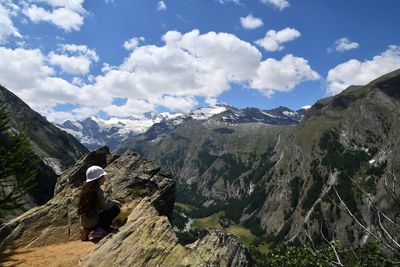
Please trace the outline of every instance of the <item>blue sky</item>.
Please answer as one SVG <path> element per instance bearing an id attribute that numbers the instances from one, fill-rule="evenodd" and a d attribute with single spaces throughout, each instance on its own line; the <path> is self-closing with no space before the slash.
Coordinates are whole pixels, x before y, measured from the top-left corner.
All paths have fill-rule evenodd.
<path id="1" fill-rule="evenodd" d="M 187 111 L 200 106 L 224 103 L 239 107 L 257 107 L 267 109 L 282 106 L 298 109 L 326 96 L 337 94 L 351 84 L 364 84 L 388 72 L 400 68 L 400 15 L 400 2 L 395 0 L 380 1 L 296 0 L 182 0 L 178 1 L 128 0 L 1 0 L 0 5 L 0 58 L 7 63 L 0 67 L 0 83 L 10 89 L 36 110 L 52 121 L 62 121 L 68 119 L 80 119 L 93 115 L 126 117 L 137 116 L 149 111 Z"/>

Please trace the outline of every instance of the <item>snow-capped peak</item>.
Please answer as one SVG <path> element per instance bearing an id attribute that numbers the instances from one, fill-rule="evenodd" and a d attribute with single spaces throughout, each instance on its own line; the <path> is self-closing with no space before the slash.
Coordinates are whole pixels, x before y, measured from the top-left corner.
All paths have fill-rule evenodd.
<path id="1" fill-rule="evenodd" d="M 224 106 L 220 106 L 216 105 L 218 106 L 213 106 L 200 108 L 196 110 L 191 112 L 189 115 L 190 116 L 194 119 L 197 120 L 204 120 L 208 119 L 213 116 L 217 114 L 219 114 L 227 110 L 228 109 Z"/>
<path id="2" fill-rule="evenodd" d="M 301 109 L 307 110 L 311 108 L 313 106 L 309 105 L 304 105 L 306 106 L 301 107 Z"/>

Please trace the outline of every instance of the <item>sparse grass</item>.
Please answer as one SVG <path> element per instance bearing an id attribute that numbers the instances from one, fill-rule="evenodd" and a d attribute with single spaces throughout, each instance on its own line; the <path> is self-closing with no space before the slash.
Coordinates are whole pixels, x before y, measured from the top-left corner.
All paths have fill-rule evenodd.
<path id="1" fill-rule="evenodd" d="M 134 197 L 138 197 L 146 195 L 148 192 L 147 188 L 140 185 L 136 185 L 132 187 L 131 193 Z"/>
<path id="2" fill-rule="evenodd" d="M 261 244 L 256 247 L 256 248 L 261 254 L 266 255 L 267 255 L 267 254 L 270 250 L 270 245 L 269 245 L 266 243 L 261 243 Z"/>
<path id="3" fill-rule="evenodd" d="M 254 243 L 256 236 L 252 234 L 250 230 L 242 226 L 233 224 L 228 227 L 223 229 L 227 233 L 234 235 L 234 237 L 246 247 L 250 247 Z M 197 219 L 190 225 L 194 228 L 203 228 L 211 230 L 214 229 L 222 229 L 222 226 L 220 224 L 220 220 L 224 215 L 224 210 L 214 214 L 208 217 Z"/>
<path id="4" fill-rule="evenodd" d="M 189 204 L 184 203 L 180 202 L 175 202 L 175 207 L 177 207 L 183 210 L 188 213 L 191 213 L 192 211 L 197 209 L 196 207 Z"/>
<path id="5" fill-rule="evenodd" d="M 238 225 L 230 225 L 229 227 L 225 229 L 226 232 L 234 235 L 238 238 L 241 243 L 242 243 L 247 247 L 249 247 L 254 241 L 256 237 L 251 233 L 249 229 L 243 227 Z"/>
<path id="6" fill-rule="evenodd" d="M 194 220 L 194 221 L 191 226 L 195 228 L 216 229 L 220 229 L 223 227 L 221 227 L 219 222 L 220 218 L 224 215 L 225 212 L 224 211 L 220 211 L 220 212 L 214 214 L 208 217 L 198 219 Z"/>

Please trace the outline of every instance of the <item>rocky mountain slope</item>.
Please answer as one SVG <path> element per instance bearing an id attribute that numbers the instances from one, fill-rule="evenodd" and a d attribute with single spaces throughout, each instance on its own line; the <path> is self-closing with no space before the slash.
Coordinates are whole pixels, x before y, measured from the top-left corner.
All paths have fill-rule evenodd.
<path id="1" fill-rule="evenodd" d="M 68 134 L 56 127 L 39 114 L 31 109 L 31 108 L 15 95 L 4 87 L 0 86 L 0 107 L 7 111 L 9 118 L 10 133 L 19 131 L 21 127 L 26 129 L 27 134 L 31 141 L 35 153 L 39 158 L 37 166 L 38 172 L 35 191 L 32 194 L 33 199 L 29 199 L 27 205 L 29 207 L 43 204 L 53 196 L 54 187 L 57 180 L 57 176 L 65 170 L 73 165 L 80 157 L 89 151 L 75 139 L 72 135 Z"/>
<path id="2" fill-rule="evenodd" d="M 222 105 L 211 108 L 202 108 L 186 115 L 162 121 L 153 125 L 144 133 L 123 142 L 119 145 L 117 151 L 122 153 L 125 149 L 130 148 L 158 163 L 177 177 L 178 199 L 185 198 L 186 194 L 191 195 L 193 201 L 201 201 L 209 204 L 216 201 L 222 201 L 250 196 L 255 189 L 260 175 L 256 176 L 248 175 L 254 170 L 262 171 L 269 164 L 268 159 L 272 154 L 273 150 L 279 139 L 280 133 L 287 128 L 282 125 L 295 125 L 304 117 L 305 109 L 296 112 L 284 107 L 271 110 L 262 110 L 254 108 L 239 109 L 229 106 Z"/>
<path id="3" fill-rule="evenodd" d="M 192 120 L 176 128 L 165 136 L 149 141 L 143 136 L 138 136 L 132 144 L 133 149 L 158 163 L 177 177 L 177 195 L 180 200 L 188 200 L 184 195 L 191 195 L 190 200 L 203 203 L 207 202 L 206 206 L 213 202 L 222 201 L 247 197 L 253 193 L 256 188 L 264 169 L 270 165 L 269 159 L 279 139 L 279 135 L 286 129 L 282 126 L 270 125 L 259 123 L 251 123 L 232 125 L 215 125 L 204 122 Z M 261 174 L 256 175 L 257 171 Z"/>
<path id="4" fill-rule="evenodd" d="M 174 193 L 175 183 L 168 174 L 163 173 L 157 165 L 142 158 L 135 153 L 128 151 L 119 157 L 109 154 L 108 148 L 101 148 L 90 153 L 78 161 L 76 165 L 64 173 L 58 183 L 55 197 L 43 206 L 35 208 L 14 219 L 0 228 L 0 246 L 33 247 L 66 242 L 70 240 L 77 240 L 79 233 L 79 221 L 76 211 L 79 191 L 85 178 L 85 172 L 88 167 L 95 164 L 104 167 L 108 174 L 105 189 L 114 199 L 118 199 L 124 203 L 120 220 L 121 226 L 118 233 L 110 235 L 99 242 L 93 252 L 83 260 L 83 266 L 108 266 L 112 265 L 143 266 L 248 266 L 250 261 L 246 250 L 230 237 L 220 232 L 213 232 L 192 244 L 184 246 L 180 244 L 167 217 L 171 215 L 174 204 Z"/>
<path id="5" fill-rule="evenodd" d="M 397 180 L 400 169 L 399 161 L 400 111 L 400 71 L 395 71 L 364 86 L 352 86 L 338 95 L 321 100 L 314 104 L 299 124 L 286 126 L 268 125 L 256 123 L 238 124 L 223 120 L 229 116 L 212 117 L 202 121 L 189 120 L 183 124 L 172 127 L 168 124 L 152 126 L 147 132 L 134 138 L 130 145 L 140 153 L 157 162 L 177 177 L 177 197 L 182 201 L 204 207 L 209 213 L 225 209 L 228 218 L 249 228 L 260 237 L 261 242 L 279 243 L 297 238 L 308 239 L 307 235 L 317 242 L 323 242 L 323 238 L 339 240 L 343 246 L 359 246 L 376 236 L 390 234 L 398 237 L 397 228 L 377 210 L 383 211 L 394 222 L 399 223 L 400 208 L 395 193 L 399 191 Z"/>
<path id="6" fill-rule="evenodd" d="M 292 239 L 297 236 L 305 237 L 306 231 L 317 240 L 322 240 L 321 232 L 329 239 L 337 239 L 345 246 L 364 244 L 374 236 L 383 234 L 388 239 L 383 229 L 398 239 L 399 233 L 388 219 L 380 221 L 383 213 L 394 222 L 399 222 L 400 209 L 396 195 L 399 185 L 396 181 L 400 170 L 399 152 L 400 120 L 400 71 L 398 70 L 382 77 L 364 86 L 352 86 L 338 95 L 321 100 L 314 104 L 303 121 L 297 126 L 284 134 L 271 160 L 277 163 L 262 178 L 267 193 L 265 199 L 255 212 L 255 219 L 259 219 L 260 225 L 268 233 L 278 239 Z"/>

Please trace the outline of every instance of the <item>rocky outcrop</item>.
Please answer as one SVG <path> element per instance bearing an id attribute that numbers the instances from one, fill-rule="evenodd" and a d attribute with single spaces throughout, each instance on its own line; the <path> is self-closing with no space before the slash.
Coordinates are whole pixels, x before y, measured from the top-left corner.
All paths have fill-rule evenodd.
<path id="1" fill-rule="evenodd" d="M 113 198 L 117 199 L 124 203 L 119 219 L 121 227 L 118 233 L 110 235 L 100 242 L 93 253 L 83 260 L 83 264 L 89 266 L 108 266 L 113 265 L 136 266 L 210 266 L 246 266 L 250 264 L 247 252 L 233 239 L 221 233 L 213 233 L 190 245 L 184 246 L 179 243 L 168 218 L 172 213 L 174 202 L 174 191 L 175 183 L 168 174 L 162 172 L 158 166 L 133 152 L 129 151 L 118 157 L 112 157 L 106 147 L 90 153 L 77 162 L 75 166 L 64 173 L 58 181 L 56 196 L 44 205 L 33 209 L 14 219 L 0 228 L 0 246 L 33 247 L 65 242 L 78 239 L 79 229 L 79 219 L 76 213 L 77 202 L 81 186 L 85 179 L 84 173 L 89 165 L 96 165 L 105 166 L 105 170 L 108 174 L 104 190 Z"/>
<path id="2" fill-rule="evenodd" d="M 64 173 L 60 178 L 56 188 L 58 189 L 57 194 L 49 201 L 43 205 L 32 209 L 4 224 L 0 229 L 0 246 L 4 246 L 9 245 L 19 247 L 41 246 L 46 245 L 66 242 L 70 240 L 75 240 L 79 238 L 79 219 L 77 215 L 77 207 L 79 190 L 85 179 L 85 173 L 87 168 L 92 165 L 99 165 L 105 167 L 105 163 L 109 154 L 108 148 L 102 148 L 98 150 L 90 153 L 78 161 L 75 166 Z"/>
<path id="3" fill-rule="evenodd" d="M 165 216 L 160 216 L 151 206 L 151 200 L 147 199 L 140 202 L 135 206 L 130 214 L 126 223 L 117 234 L 113 235 L 102 241 L 91 255 L 84 260 L 85 266 L 167 266 L 249 266 L 250 262 L 248 252 L 232 238 L 221 232 L 213 232 L 202 239 L 190 245 L 184 246 L 179 243 L 170 223 Z"/>

